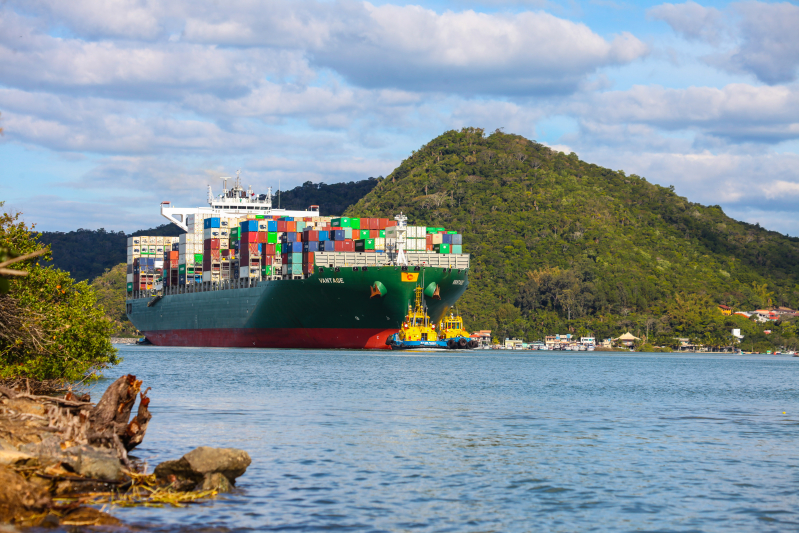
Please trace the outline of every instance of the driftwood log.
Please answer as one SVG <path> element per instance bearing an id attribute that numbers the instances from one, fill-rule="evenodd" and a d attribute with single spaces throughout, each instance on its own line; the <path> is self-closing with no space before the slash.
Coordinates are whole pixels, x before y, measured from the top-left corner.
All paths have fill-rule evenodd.
<path id="1" fill-rule="evenodd" d="M 142 442 L 150 419 L 148 389 L 142 392 L 141 387 L 142 382 L 132 375 L 125 375 L 116 380 L 106 391 L 97 405 L 93 405 L 86 394 L 78 396 L 70 392 L 63 398 L 40 396 L 19 392 L 0 386 L 0 398 L 6 397 L 25 412 L 24 404 L 29 402 L 29 414 L 15 415 L 14 419 L 21 416 L 26 420 L 24 431 L 22 427 L 0 432 L 3 438 L 20 441 L 11 444 L 24 444 L 41 441 L 45 434 L 56 435 L 60 438 L 63 447 L 86 445 L 114 449 L 122 462 L 129 465 L 127 453 Z M 131 414 L 138 395 L 140 401 L 136 415 L 131 420 Z M 6 423 L 13 422 L 10 418 Z"/>

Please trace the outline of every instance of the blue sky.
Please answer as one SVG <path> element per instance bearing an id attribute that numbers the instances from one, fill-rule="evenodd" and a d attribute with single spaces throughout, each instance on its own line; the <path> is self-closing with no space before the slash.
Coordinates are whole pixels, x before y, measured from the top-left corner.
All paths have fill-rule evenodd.
<path id="1" fill-rule="evenodd" d="M 700 203 L 721 205 L 729 215 L 795 236 L 799 234 L 799 30 L 799 5 L 785 2 L 632 2 L 620 0 L 455 0 L 418 3 L 286 0 L 71 0 L 6 0 L 0 4 L 0 199 L 42 230 L 105 229 L 130 231 L 162 223 L 157 205 L 165 199 L 182 206 L 202 205 L 208 183 L 219 189 L 219 177 L 241 169 L 245 184 L 289 188 L 305 181 L 349 181 L 387 174 L 408 154 L 442 132 L 467 126 L 517 133 L 564 151 L 575 151 L 586 161 L 646 177 Z"/>

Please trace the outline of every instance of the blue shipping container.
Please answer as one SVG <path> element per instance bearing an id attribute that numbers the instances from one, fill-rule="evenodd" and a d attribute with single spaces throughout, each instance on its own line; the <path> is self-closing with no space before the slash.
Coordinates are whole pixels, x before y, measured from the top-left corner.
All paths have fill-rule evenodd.
<path id="1" fill-rule="evenodd" d="M 272 220 L 267 222 L 268 231 L 271 232 L 277 232 L 277 221 Z"/>
<path id="2" fill-rule="evenodd" d="M 346 240 L 345 239 L 345 231 L 343 230 L 334 230 L 332 231 L 333 235 L 333 240 L 340 241 Z"/>
<path id="3" fill-rule="evenodd" d="M 303 251 L 306 252 L 315 252 L 320 251 L 320 246 L 319 248 L 320 243 L 316 241 L 311 241 L 309 242 L 304 242 L 303 245 Z"/>
<path id="4" fill-rule="evenodd" d="M 318 241 L 328 241 L 329 239 L 329 232 L 324 230 L 320 230 L 318 233 Z"/>
<path id="5" fill-rule="evenodd" d="M 462 239 L 462 235 L 460 234 L 453 234 L 452 236 L 451 234 L 452 240 L 452 244 L 455 245 L 461 245 L 463 244 Z"/>
<path id="6" fill-rule="evenodd" d="M 241 233 L 258 232 L 258 224 L 257 220 L 247 220 L 240 223 Z"/>
<path id="7" fill-rule="evenodd" d="M 215 228 L 220 228 L 220 225 L 221 221 L 219 217 L 210 217 L 212 218 L 208 218 L 204 219 L 203 223 L 204 225 L 204 229 Z"/>
<path id="8" fill-rule="evenodd" d="M 285 253 L 298 253 L 302 252 L 302 248 L 303 242 L 288 242 L 284 244 L 283 251 Z"/>
<path id="9" fill-rule="evenodd" d="M 445 244 L 452 244 L 452 235 L 448 234 L 443 234 L 442 237 L 442 242 Z"/>

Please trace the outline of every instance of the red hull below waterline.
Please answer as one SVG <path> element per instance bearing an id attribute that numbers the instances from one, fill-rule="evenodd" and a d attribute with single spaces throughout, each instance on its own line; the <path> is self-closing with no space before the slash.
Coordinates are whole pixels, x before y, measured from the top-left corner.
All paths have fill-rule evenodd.
<path id="1" fill-rule="evenodd" d="M 163 330 L 143 332 L 147 339 L 153 344 L 159 346 L 216 347 L 298 348 L 321 349 L 391 349 L 385 343 L 387 338 L 398 331 L 394 329 L 377 329 L 319 328 L 310 329 L 300 328 L 273 328 L 268 329 L 254 328 L 221 329 Z"/>

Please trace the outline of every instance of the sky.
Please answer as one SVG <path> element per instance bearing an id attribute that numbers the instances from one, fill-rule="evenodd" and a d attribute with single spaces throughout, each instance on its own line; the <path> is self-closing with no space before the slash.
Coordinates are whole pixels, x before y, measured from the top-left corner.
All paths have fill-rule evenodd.
<path id="1" fill-rule="evenodd" d="M 268 186 L 287 189 L 307 181 L 331 183 L 387 175 L 409 154 L 445 131 L 469 126 L 518 134 L 600 165 L 644 177 L 696 202 L 722 206 L 727 215 L 794 236 L 799 235 L 799 5 L 785 2 L 721 1 L 673 3 L 615 0 L 445 0 L 411 3 L 298 0 L 5 0 L 0 3 L 0 198 L 41 231 L 68 231 L 79 228 L 133 231 L 162 224 L 158 205 L 165 199 L 180 207 L 204 206 L 208 184 L 220 193 L 221 177 L 241 171 L 243 183 L 263 193 Z"/>

